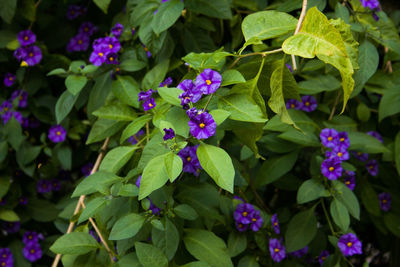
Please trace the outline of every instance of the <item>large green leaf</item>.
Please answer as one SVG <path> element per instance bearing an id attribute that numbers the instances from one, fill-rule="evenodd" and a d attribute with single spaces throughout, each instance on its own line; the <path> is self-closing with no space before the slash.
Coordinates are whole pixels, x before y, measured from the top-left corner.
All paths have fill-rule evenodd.
<path id="1" fill-rule="evenodd" d="M 400 175 L 400 131 L 399 131 L 396 136 L 395 138 L 394 155 L 395 163 L 398 174 Z"/>
<path id="2" fill-rule="evenodd" d="M 379 104 L 379 121 L 381 121 L 386 117 L 400 113 L 400 105 L 397 104 L 400 103 L 400 86 L 397 86 L 392 88 L 384 90 L 384 93 L 382 98 Z"/>
<path id="3" fill-rule="evenodd" d="M 95 192 L 100 188 L 104 186 L 108 187 L 114 183 L 122 180 L 122 178 L 114 174 L 107 172 L 101 171 L 99 171 L 83 179 L 77 186 L 72 194 L 72 197 L 77 197 L 81 195 L 86 195 Z"/>
<path id="4" fill-rule="evenodd" d="M 139 106 L 138 97 L 138 93 L 140 92 L 139 88 L 139 84 L 130 76 L 122 76 L 118 75 L 116 81 L 115 79 L 112 83 L 112 91 L 115 96 L 122 102 L 128 105 L 138 108 Z"/>
<path id="5" fill-rule="evenodd" d="M 180 16 L 184 6 L 183 2 L 179 0 L 171 0 L 164 3 L 162 3 L 157 12 L 154 16 L 151 25 L 155 33 L 158 34 L 166 30 L 170 27 L 177 21 Z"/>
<path id="6" fill-rule="evenodd" d="M 233 189 L 235 172 L 230 156 L 226 152 L 226 151 L 218 147 L 217 147 L 203 143 L 201 143 L 197 150 L 197 155 L 200 163 L 202 167 L 210 176 L 216 183 L 220 187 L 232 193 L 233 193 Z"/>
<path id="7" fill-rule="evenodd" d="M 93 238 L 90 234 L 81 232 L 73 232 L 62 236 L 56 240 L 54 244 L 50 248 L 50 250 L 55 253 L 64 254 L 80 255 L 85 254 L 100 247 L 99 243 Z"/>
<path id="8" fill-rule="evenodd" d="M 0 220 L 2 220 L 8 222 L 13 222 L 20 221 L 20 219 L 18 215 L 12 210 L 11 210 L 0 208 Z"/>
<path id="9" fill-rule="evenodd" d="M 350 141 L 350 149 L 355 150 L 360 150 L 367 153 L 382 153 L 390 151 L 380 142 L 380 141 L 373 137 L 367 134 L 359 132 L 348 132 L 348 134 Z"/>
<path id="10" fill-rule="evenodd" d="M 68 91 L 64 91 L 58 99 L 56 104 L 55 111 L 55 112 L 57 123 L 59 123 L 69 114 L 78 98 L 79 94 L 74 95 L 72 94 Z"/>
<path id="11" fill-rule="evenodd" d="M 246 249 L 247 245 L 247 240 L 246 235 L 242 233 L 232 232 L 229 234 L 228 241 L 228 247 L 229 255 L 232 257 L 234 257 L 238 255 L 244 251 Z"/>
<path id="12" fill-rule="evenodd" d="M 107 14 L 109 5 L 111 1 L 112 0 L 93 0 L 94 3 L 106 14 Z"/>
<path id="13" fill-rule="evenodd" d="M 182 59 L 190 65 L 190 66 L 198 71 L 202 71 L 207 68 L 215 69 L 218 70 L 222 68 L 225 62 L 225 58 L 230 54 L 228 52 L 224 52 L 222 47 L 219 49 L 211 53 L 194 53 L 192 52 L 188 54 L 184 57 Z"/>
<path id="14" fill-rule="evenodd" d="M 101 171 L 105 171 L 113 173 L 117 173 L 129 160 L 135 151 L 138 147 L 136 146 L 121 146 L 113 149 L 107 153 L 102 162 L 99 169 Z"/>
<path id="15" fill-rule="evenodd" d="M 120 138 L 120 143 L 122 143 L 127 140 L 130 136 L 135 135 L 147 122 L 151 120 L 151 115 L 147 114 L 142 116 L 141 116 L 132 121 L 123 131 Z"/>
<path id="16" fill-rule="evenodd" d="M 104 197 L 98 197 L 91 200 L 86 205 L 86 206 L 81 214 L 79 218 L 78 223 L 79 224 L 84 221 L 85 221 L 100 211 L 105 205 L 107 201 Z"/>
<path id="17" fill-rule="evenodd" d="M 147 90 L 151 88 L 157 88 L 159 85 L 163 80 L 168 70 L 169 64 L 169 60 L 163 60 L 154 67 L 149 71 L 146 73 L 142 81 L 142 86 L 144 90 Z M 137 100 L 137 93 L 135 96 Z"/>
<path id="18" fill-rule="evenodd" d="M 145 217 L 135 213 L 131 213 L 129 214 L 124 216 L 118 219 L 114 224 L 112 229 L 111 230 L 109 238 L 111 240 L 117 240 L 126 239 L 135 236 L 141 228 L 143 224 L 145 221 Z"/>
<path id="19" fill-rule="evenodd" d="M 228 70 L 227 70 L 222 73 L 222 78 L 221 87 L 234 84 L 246 82 L 245 78 L 243 76 L 239 71 L 232 69 Z"/>
<path id="20" fill-rule="evenodd" d="M 187 250 L 197 259 L 205 262 L 213 266 L 221 266 L 228 267 L 233 265 L 227 250 L 226 245 L 222 239 L 217 236 L 213 233 L 209 231 L 197 229 L 185 229 L 184 243 Z"/>
<path id="21" fill-rule="evenodd" d="M 111 137 L 113 135 L 117 132 L 125 125 L 124 122 L 118 122 L 113 120 L 103 119 L 98 119 L 93 125 L 89 134 L 88 138 L 86 142 L 87 145 L 93 143 L 106 139 L 107 137 Z"/>
<path id="22" fill-rule="evenodd" d="M 355 195 L 347 186 L 342 183 L 338 181 L 334 180 L 332 182 L 336 191 L 335 193 L 335 197 L 343 204 L 344 204 L 351 215 L 358 220 L 360 219 L 360 210 L 359 203 Z"/>
<path id="23" fill-rule="evenodd" d="M 159 89 L 158 87 L 158 92 L 163 99 L 169 103 L 173 105 L 181 107 L 180 102 L 181 104 L 181 100 L 179 99 L 179 95 L 183 93 L 183 90 L 177 88 L 165 87 L 160 87 Z"/>
<path id="24" fill-rule="evenodd" d="M 297 213 L 291 220 L 288 225 L 287 231 L 285 233 L 286 252 L 292 252 L 303 248 L 313 240 L 317 232 L 317 221 L 314 212 L 314 207 L 311 209 Z"/>
<path id="25" fill-rule="evenodd" d="M 3 0 L 1 1 L 0 2 L 0 16 L 6 23 L 11 24 L 13 18 L 16 10 L 17 4 L 17 0 Z"/>
<path id="26" fill-rule="evenodd" d="M 86 84 L 87 82 L 87 78 L 84 76 L 83 76 L 72 74 L 67 77 L 65 81 L 65 85 L 68 91 L 73 95 L 77 95 L 83 88 Z"/>
<path id="27" fill-rule="evenodd" d="M 164 161 L 168 153 L 167 154 L 163 154 L 153 158 L 149 161 L 145 168 L 144 168 L 141 180 L 139 194 L 139 200 L 143 199 L 157 189 L 163 186 L 167 182 L 169 178 L 168 173 L 166 169 Z"/>
<path id="28" fill-rule="evenodd" d="M 181 174 L 183 166 L 183 164 L 182 160 L 179 156 L 172 152 L 170 152 L 165 156 L 164 160 L 165 168 L 170 181 L 171 182 L 172 182 Z"/>
<path id="29" fill-rule="evenodd" d="M 378 196 L 372 185 L 366 180 L 362 180 L 359 184 L 358 186 L 360 190 L 360 194 L 361 200 L 366 210 L 370 213 L 375 216 L 379 216 L 382 214 L 381 213 Z"/>
<path id="30" fill-rule="evenodd" d="M 267 120 L 261 109 L 248 95 L 242 94 L 234 94 L 224 97 L 220 97 L 218 101 L 218 108 L 223 109 L 231 113 L 230 118 L 234 120 L 242 121 L 255 122 L 266 122 Z"/>
<path id="31" fill-rule="evenodd" d="M 354 80 L 351 78 L 354 71 L 349 55 L 347 53 L 343 39 L 339 31 L 331 24 L 329 22 L 325 15 L 320 12 L 316 7 L 313 7 L 308 10 L 299 33 L 285 40 L 282 46 L 284 53 L 296 55 L 306 58 L 313 58 L 316 56 L 324 62 L 332 65 L 340 71 L 342 79 L 343 95 L 343 112 L 354 86 Z"/>
<path id="32" fill-rule="evenodd" d="M 346 207 L 339 201 L 335 198 L 334 198 L 330 206 L 330 213 L 335 224 L 340 227 L 340 228 L 343 232 L 347 232 L 350 224 L 350 217 Z"/>
<path id="33" fill-rule="evenodd" d="M 215 0 L 211 1 L 207 0 L 186 0 L 185 2 L 185 6 L 188 10 L 205 15 L 206 16 L 213 17 L 221 19 L 231 19 L 232 16 L 230 8 L 230 2 L 227 0 Z"/>
<path id="34" fill-rule="evenodd" d="M 273 38 L 280 36 L 295 30 L 296 26 L 298 20 L 292 16 L 288 14 L 283 12 L 273 11 L 261 11 L 249 15 L 244 18 L 242 25 L 242 30 L 246 41 L 252 39 L 261 41 L 266 39 Z"/>
<path id="35" fill-rule="evenodd" d="M 118 121 L 131 121 L 135 119 L 136 118 L 136 114 L 133 109 L 132 110 L 129 106 L 119 103 L 114 103 L 116 104 L 112 104 L 105 106 L 104 106 L 97 110 L 92 113 L 94 115 L 100 118 L 113 120 Z"/>
<path id="36" fill-rule="evenodd" d="M 329 191 L 325 188 L 323 184 L 317 180 L 313 179 L 310 179 L 303 182 L 298 191 L 297 196 L 297 200 L 298 204 L 303 204 L 312 201 L 321 197 L 325 197 L 329 196 Z"/>
<path id="37" fill-rule="evenodd" d="M 179 233 L 175 225 L 167 218 L 165 218 L 165 227 L 164 231 L 153 228 L 152 235 L 152 241 L 155 246 L 161 249 L 166 256 L 169 261 L 173 259 L 178 248 L 179 242 Z"/>
<path id="38" fill-rule="evenodd" d="M 168 261 L 167 259 L 160 249 L 157 248 L 152 245 L 144 243 L 138 242 L 136 242 L 135 245 L 136 253 L 141 264 L 145 267 L 168 267 Z"/>

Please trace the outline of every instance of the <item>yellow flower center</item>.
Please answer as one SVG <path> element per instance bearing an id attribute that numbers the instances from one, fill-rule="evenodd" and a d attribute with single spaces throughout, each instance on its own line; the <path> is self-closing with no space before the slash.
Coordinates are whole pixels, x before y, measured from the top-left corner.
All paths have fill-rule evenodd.
<path id="1" fill-rule="evenodd" d="M 274 251 L 275 253 L 276 251 L 276 253 L 280 251 L 279 248 L 275 248 Z"/>
<path id="2" fill-rule="evenodd" d="M 357 152 L 357 155 L 360 156 L 363 154 L 361 152 Z"/>
<path id="3" fill-rule="evenodd" d="M 78 40 L 78 44 L 82 44 L 84 42 L 82 40 Z"/>
<path id="4" fill-rule="evenodd" d="M 245 218 L 248 214 L 246 211 L 242 213 L 242 214 Z"/>
<path id="5" fill-rule="evenodd" d="M 329 171 L 332 172 L 334 169 L 334 167 L 329 167 Z"/>
<path id="6" fill-rule="evenodd" d="M 113 45 L 111 44 L 109 44 L 109 48 L 112 49 L 113 47 Z"/>
<path id="7" fill-rule="evenodd" d="M 24 39 L 26 41 L 30 38 L 27 36 L 25 36 Z"/>
<path id="8" fill-rule="evenodd" d="M 388 200 L 384 199 L 382 201 L 383 204 L 387 203 L 387 201 Z"/>
<path id="9" fill-rule="evenodd" d="M 324 261 L 326 258 L 327 257 L 323 256 L 320 258 Z"/>
<path id="10" fill-rule="evenodd" d="M 256 218 L 252 218 L 252 221 L 255 222 L 258 220 Z"/>
<path id="11" fill-rule="evenodd" d="M 7 254 L 4 253 L 2 256 L 4 257 L 2 258 L 7 258 Z"/>
<path id="12" fill-rule="evenodd" d="M 2 262 L 2 266 L 6 266 L 6 262 Z"/>
<path id="13" fill-rule="evenodd" d="M 326 139 L 328 139 L 328 141 L 332 141 L 333 139 L 334 138 L 330 136 Z"/>
<path id="14" fill-rule="evenodd" d="M 295 108 L 295 105 L 293 104 L 291 104 L 291 108 Z"/>
<path id="15" fill-rule="evenodd" d="M 191 161 L 191 157 L 190 156 L 186 158 L 189 163 Z"/>
<path id="16" fill-rule="evenodd" d="M 31 53 L 33 52 L 29 53 L 29 57 L 33 57 L 33 53 Z"/>
<path id="17" fill-rule="evenodd" d="M 243 224 L 239 223 L 239 228 L 243 228 Z"/>
<path id="18" fill-rule="evenodd" d="M 342 152 L 338 152 L 337 154 L 339 157 L 343 156 L 343 153 Z"/>
<path id="19" fill-rule="evenodd" d="M 28 66 L 28 63 L 26 61 L 22 61 L 20 65 L 20 66 L 24 67 Z"/>
<path id="20" fill-rule="evenodd" d="M 104 54 L 101 52 L 100 52 L 97 54 L 101 57 L 103 57 Z"/>
<path id="21" fill-rule="evenodd" d="M 118 66 L 116 69 L 117 73 L 118 72 L 121 70 Z"/>
<path id="22" fill-rule="evenodd" d="M 275 221 L 274 226 L 277 226 L 278 224 L 278 222 L 276 222 Z"/>
<path id="23" fill-rule="evenodd" d="M 147 53 L 149 51 L 147 47 L 144 47 L 144 49 Z"/>
<path id="24" fill-rule="evenodd" d="M 211 80 L 206 80 L 206 84 L 209 85 L 212 83 Z"/>
<path id="25" fill-rule="evenodd" d="M 205 126 L 205 124 L 204 123 L 200 123 L 199 126 L 200 128 L 204 128 Z"/>
<path id="26" fill-rule="evenodd" d="M 9 77 L 9 80 L 12 81 L 14 80 L 14 77 Z"/>
<path id="27" fill-rule="evenodd" d="M 60 136 L 62 134 L 60 133 L 62 132 L 58 131 L 57 130 L 56 135 Z"/>
<path id="28" fill-rule="evenodd" d="M 153 104 L 151 103 L 148 104 L 149 107 L 153 107 Z"/>
<path id="29" fill-rule="evenodd" d="M 4 107 L 3 109 L 5 112 L 8 111 L 8 107 Z"/>
<path id="30" fill-rule="evenodd" d="M 371 166 L 370 164 L 369 169 L 371 169 L 372 171 L 373 167 L 372 164 Z"/>
<path id="31" fill-rule="evenodd" d="M 87 28 L 89 27 L 85 27 L 84 30 L 86 32 L 88 32 L 89 29 Z"/>
<path id="32" fill-rule="evenodd" d="M 34 248 L 33 250 L 32 248 L 30 251 L 31 254 L 34 254 L 35 252 Z"/>
<path id="33" fill-rule="evenodd" d="M 349 247 L 350 247 L 354 244 L 352 242 L 348 242 L 347 245 Z"/>
<path id="34" fill-rule="evenodd" d="M 311 105 L 309 104 L 311 103 L 307 101 L 305 104 L 307 106 Z"/>
<path id="35" fill-rule="evenodd" d="M 110 57 L 109 60 L 112 61 L 115 59 L 112 57 Z"/>
<path id="36" fill-rule="evenodd" d="M 342 137 L 341 139 L 340 137 L 340 142 L 344 142 L 345 139 Z"/>
<path id="37" fill-rule="evenodd" d="M 348 185 L 350 184 L 350 181 L 346 181 L 345 184 Z"/>
<path id="38" fill-rule="evenodd" d="M 23 100 L 23 96 L 21 94 L 19 97 L 19 100 Z"/>

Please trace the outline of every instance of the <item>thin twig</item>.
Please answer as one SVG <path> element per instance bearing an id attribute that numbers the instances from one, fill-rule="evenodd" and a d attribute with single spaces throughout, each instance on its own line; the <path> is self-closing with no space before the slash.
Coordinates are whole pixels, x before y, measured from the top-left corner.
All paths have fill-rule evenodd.
<path id="1" fill-rule="evenodd" d="M 203 113 L 205 111 L 209 104 L 214 94 L 215 93 L 211 94 L 204 108 L 203 109 Z"/>
<path id="2" fill-rule="evenodd" d="M 327 220 L 328 224 L 333 236 L 337 235 L 336 234 L 334 230 L 328 214 L 325 206 L 324 201 L 323 199 L 320 200 L 324 213 L 324 214 Z"/>
<path id="3" fill-rule="evenodd" d="M 259 195 L 253 185 L 250 182 L 250 187 L 254 195 L 259 203 L 260 206 L 262 206 L 262 208 L 270 214 L 272 213 L 271 211 L 260 196 Z"/>
<path id="4" fill-rule="evenodd" d="M 307 4 L 307 0 L 303 0 L 302 8 L 300 16 L 296 27 L 294 35 L 296 35 L 300 30 L 301 26 L 306 14 Z M 293 70 L 295 71 L 297 69 L 296 58 L 295 60 L 295 55 L 291 55 L 292 61 Z"/>
<path id="5" fill-rule="evenodd" d="M 255 52 L 242 55 L 235 55 L 233 56 L 237 57 L 235 61 L 227 68 L 230 69 L 235 65 L 236 65 L 241 58 L 249 57 L 250 56 L 259 55 L 263 57 L 264 57 L 270 54 L 277 53 L 283 51 L 283 49 L 282 48 L 278 48 L 270 51 L 259 52 Z"/>
<path id="6" fill-rule="evenodd" d="M 333 118 L 336 108 L 337 105 L 339 101 L 339 99 L 341 95 L 340 90 L 335 100 L 334 106 L 333 106 L 329 117 L 328 120 L 331 120 Z"/>
<path id="7" fill-rule="evenodd" d="M 149 122 L 146 122 L 146 139 L 148 144 L 149 140 L 149 131 L 150 133 L 149 126 Z"/>
<path id="8" fill-rule="evenodd" d="M 388 72 L 388 73 L 392 73 L 393 71 L 392 65 L 390 60 L 388 60 L 385 65 L 384 70 Z M 387 54 L 389 50 L 388 47 L 384 47 L 384 51 L 386 55 Z"/>
<path id="9" fill-rule="evenodd" d="M 105 154 L 106 149 L 110 140 L 111 139 L 107 138 L 106 139 L 103 144 L 100 151 L 95 163 L 94 167 L 92 169 L 90 174 L 91 174 L 95 173 L 98 169 L 103 158 Z M 78 213 L 80 209 L 82 204 L 84 205 L 84 200 L 86 196 L 85 195 L 81 195 L 77 203 L 76 207 L 74 211 L 74 216 Z M 57 267 L 58 264 L 61 258 L 61 254 L 57 254 L 53 262 L 52 267 Z M 66 234 L 71 233 L 76 222 L 72 221 L 71 221 L 68 227 Z"/>

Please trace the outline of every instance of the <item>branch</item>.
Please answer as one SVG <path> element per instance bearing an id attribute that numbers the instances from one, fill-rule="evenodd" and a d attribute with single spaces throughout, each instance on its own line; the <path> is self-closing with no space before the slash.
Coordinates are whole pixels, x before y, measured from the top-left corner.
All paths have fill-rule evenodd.
<path id="1" fill-rule="evenodd" d="M 281 48 L 277 49 L 276 49 L 269 51 L 259 52 L 255 52 L 242 55 L 233 55 L 238 58 L 227 68 L 230 69 L 235 65 L 236 65 L 238 61 L 242 58 L 243 58 L 256 55 L 262 55 L 260 56 L 264 57 L 270 54 L 277 53 L 283 51 L 283 49 Z"/>
<path id="2" fill-rule="evenodd" d="M 341 97 L 341 92 L 339 91 L 335 100 L 335 102 L 333 106 L 329 117 L 328 120 L 331 120 L 333 118 L 336 108 L 337 104 L 338 106 L 340 95 Z"/>
<path id="3" fill-rule="evenodd" d="M 91 174 L 95 173 L 98 169 L 103 158 L 105 154 L 106 149 L 110 140 L 108 137 L 104 142 L 100 150 L 99 154 L 97 158 L 94 166 L 92 169 L 90 174 Z M 74 211 L 74 215 L 76 215 L 79 211 L 83 203 L 84 206 L 85 195 L 81 195 L 77 203 L 76 207 Z M 59 262 L 61 258 L 61 254 L 57 254 L 53 262 L 52 267 L 57 267 Z M 75 222 L 71 221 L 68 228 L 66 234 L 71 233 L 75 224 Z"/>
<path id="4" fill-rule="evenodd" d="M 306 14 L 307 4 L 307 0 L 303 0 L 302 8 L 300 16 L 296 27 L 294 35 L 296 35 L 300 30 L 301 26 Z M 293 70 L 295 71 L 297 68 L 296 62 L 295 55 L 291 55 L 292 60 Z"/>

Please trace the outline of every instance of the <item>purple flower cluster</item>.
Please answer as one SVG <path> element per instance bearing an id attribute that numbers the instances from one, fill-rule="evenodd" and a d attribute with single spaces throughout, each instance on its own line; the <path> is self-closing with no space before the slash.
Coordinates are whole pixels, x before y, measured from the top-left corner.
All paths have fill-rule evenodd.
<path id="1" fill-rule="evenodd" d="M 67 133 L 65 129 L 60 125 L 52 125 L 49 130 L 48 137 L 52 142 L 57 143 L 62 142 L 66 139 L 66 135 Z"/>
<path id="2" fill-rule="evenodd" d="M 383 211 L 387 211 L 386 212 L 390 210 L 391 206 L 392 199 L 391 194 L 390 194 L 386 192 L 383 192 L 379 194 L 378 197 L 380 203 L 380 207 Z"/>
<path id="3" fill-rule="evenodd" d="M 153 90 L 151 89 L 147 90 L 149 91 L 143 92 L 144 91 L 139 92 L 138 97 L 138 99 L 141 103 L 143 100 L 143 104 L 142 104 L 144 111 L 146 111 L 154 108 L 156 105 L 154 98 L 152 98 Z"/>
<path id="4" fill-rule="evenodd" d="M 289 109 L 294 109 L 301 110 L 306 112 L 310 112 L 314 111 L 317 107 L 317 102 L 315 97 L 306 95 L 301 97 L 301 103 L 299 100 L 293 99 L 289 99 L 286 104 L 286 108 Z"/>
<path id="5" fill-rule="evenodd" d="M 202 168 L 198 159 L 197 155 L 197 151 L 198 145 L 196 146 L 187 146 L 180 151 L 179 150 L 178 156 L 180 156 L 183 162 L 183 171 L 185 172 L 195 174 L 193 175 L 198 176 L 200 171 Z"/>
<path id="6" fill-rule="evenodd" d="M 14 84 L 16 76 L 15 75 L 11 73 L 7 73 L 4 78 L 4 84 L 6 87 L 10 87 Z"/>
<path id="7" fill-rule="evenodd" d="M 68 20 L 73 20 L 79 17 L 79 16 L 83 16 L 86 12 L 88 10 L 84 7 L 79 5 L 70 5 L 67 11 L 66 16 Z"/>
<path id="8" fill-rule="evenodd" d="M 339 248 L 344 256 L 351 256 L 357 254 L 362 254 L 362 244 L 355 234 L 351 233 L 349 233 L 341 236 L 337 244 Z"/>
<path id="9" fill-rule="evenodd" d="M 88 49 L 90 42 L 90 37 L 99 29 L 90 22 L 83 22 L 80 26 L 77 35 L 71 38 L 66 48 L 68 52 L 85 51 Z"/>
<path id="10" fill-rule="evenodd" d="M 143 130 L 139 130 L 136 134 L 130 137 L 129 137 L 127 141 L 132 144 L 132 145 L 137 144 L 137 143 L 140 138 L 140 137 L 144 135 L 144 131 Z"/>
<path id="11" fill-rule="evenodd" d="M 188 80 L 184 80 L 176 87 L 184 91 L 183 93 L 178 96 L 181 100 L 181 104 L 186 110 L 190 102 L 195 103 L 199 101 L 202 96 L 202 92 L 196 87 L 195 86 L 192 80 L 186 79 Z"/>
<path id="12" fill-rule="evenodd" d="M 273 239 L 269 239 L 269 249 L 271 257 L 273 261 L 278 262 L 282 261 L 286 256 L 285 246 L 282 244 L 282 240 L 279 240 L 275 238 L 271 238 Z"/>
<path id="13" fill-rule="evenodd" d="M 114 27 L 111 29 L 111 33 L 117 38 L 119 38 L 123 32 L 124 27 L 123 26 L 122 24 L 118 23 L 116 23 Z"/>
<path id="14" fill-rule="evenodd" d="M 274 231 L 276 234 L 280 234 L 280 229 L 279 222 L 277 214 L 273 214 L 271 218 L 272 228 L 273 226 Z"/>
<path id="15" fill-rule="evenodd" d="M 148 199 L 150 203 L 149 210 L 150 210 L 152 214 L 160 214 L 161 209 L 159 208 L 153 203 L 152 202 L 150 198 L 146 198 Z M 141 178 L 141 174 L 137 179 L 135 184 L 136 184 L 137 187 L 140 188 Z"/>
<path id="16" fill-rule="evenodd" d="M 369 174 L 373 176 L 377 176 L 379 171 L 379 168 L 378 163 L 376 160 L 372 159 L 368 161 L 369 155 L 368 153 L 359 152 L 355 151 L 351 151 L 352 155 L 358 160 L 366 163 L 365 167 Z M 378 132 L 374 131 L 371 131 L 367 132 L 367 134 L 375 138 L 380 142 L 383 143 L 383 139 L 381 135 Z"/>
<path id="17" fill-rule="evenodd" d="M 27 119 L 23 117 L 21 113 L 12 109 L 13 107 L 13 102 L 15 99 L 18 103 L 18 107 L 23 108 L 27 107 L 27 97 L 28 95 L 26 91 L 22 90 L 16 90 L 11 94 L 11 99 L 3 101 L 3 102 L 0 106 L 0 114 L 4 124 L 6 124 L 13 116 L 21 125 L 25 126 L 26 124 Z"/>
<path id="18" fill-rule="evenodd" d="M 21 66 L 33 66 L 37 64 L 41 61 L 42 57 L 42 53 L 40 48 L 37 46 L 33 45 L 36 41 L 36 36 L 32 31 L 28 29 L 29 30 L 24 30 L 18 33 L 17 38 L 21 46 L 22 47 L 20 47 L 14 51 L 14 56 L 20 63 L 21 61 Z"/>
<path id="19" fill-rule="evenodd" d="M 167 77 L 164 81 L 159 84 L 159 87 L 167 87 L 172 84 L 173 81 L 171 77 Z"/>
<path id="20" fill-rule="evenodd" d="M 173 129 L 171 128 L 168 129 L 164 128 L 163 131 L 165 132 L 165 136 L 164 134 L 163 139 L 164 141 L 172 139 L 175 137 L 175 133 Z"/>
<path id="21" fill-rule="evenodd" d="M 38 181 L 36 186 L 37 192 L 42 194 L 47 193 L 54 191 L 59 191 L 61 188 L 61 181 L 57 179 L 48 180 L 44 179 L 42 179 Z"/>
<path id="22" fill-rule="evenodd" d="M 13 267 L 14 265 L 14 261 L 13 256 L 10 249 L 8 248 L 0 248 L 0 266 L 3 267 Z"/>
<path id="23" fill-rule="evenodd" d="M 17 233 L 20 229 L 20 222 L 18 221 L 16 222 L 2 222 L 2 229 L 9 234 Z"/>
<path id="24" fill-rule="evenodd" d="M 355 172 L 346 170 L 344 173 L 344 183 L 349 189 L 353 191 L 355 187 Z"/>
<path id="25" fill-rule="evenodd" d="M 212 115 L 205 111 L 199 111 L 194 107 L 187 111 L 187 114 L 190 120 L 189 120 L 188 124 L 190 128 L 190 133 L 197 139 L 206 139 L 214 135 L 215 135 L 217 125 L 212 116 Z"/>
<path id="26" fill-rule="evenodd" d="M 92 45 L 93 49 L 93 51 L 90 56 L 89 60 L 92 64 L 96 66 L 100 66 L 104 63 L 109 64 L 118 64 L 118 60 L 117 59 L 118 55 L 117 54 L 121 48 L 121 44 L 120 43 L 116 37 L 112 36 L 110 37 L 108 36 L 103 38 L 99 38 L 94 41 Z"/>
<path id="27" fill-rule="evenodd" d="M 260 215 L 260 211 L 254 209 L 253 205 L 252 205 L 248 203 L 241 203 L 237 205 L 233 215 L 235 220 L 236 228 L 241 232 L 245 231 L 249 228 L 249 226 L 252 231 L 256 232 L 262 227 L 263 221 L 262 217 Z"/>
<path id="28" fill-rule="evenodd" d="M 26 231 L 23 236 L 23 240 L 22 240 L 25 245 L 23 249 L 23 254 L 25 258 L 31 262 L 34 262 L 38 260 L 42 257 L 42 250 L 40 246 L 39 241 L 44 239 L 43 235 L 33 231 Z"/>
<path id="29" fill-rule="evenodd" d="M 377 161 L 373 159 L 374 160 L 369 160 L 366 164 L 366 168 L 369 174 L 373 176 L 377 176 L 379 170 L 378 163 Z"/>
<path id="30" fill-rule="evenodd" d="M 323 250 L 318 257 L 318 261 L 320 264 L 322 266 L 327 257 L 330 255 L 329 251 L 325 250 Z"/>
<path id="31" fill-rule="evenodd" d="M 18 107 L 23 108 L 27 107 L 28 103 L 27 102 L 28 97 L 28 93 L 25 91 L 21 89 L 14 91 L 11 96 L 11 101 L 14 101 L 16 98 L 18 101 Z"/>
<path id="32" fill-rule="evenodd" d="M 368 8 L 374 11 L 374 10 L 378 11 L 380 9 L 379 6 L 380 4 L 378 0 L 360 0 L 362 5 L 366 8 Z"/>
<path id="33" fill-rule="evenodd" d="M 321 165 L 321 171 L 324 176 L 330 180 L 335 180 L 342 176 L 343 169 L 341 165 L 341 162 L 349 159 L 349 154 L 347 150 L 350 145 L 350 141 L 346 132 L 338 132 L 334 129 L 326 128 L 321 131 L 320 135 L 320 139 L 323 146 L 333 149 L 331 151 L 327 150 L 325 154 L 326 158 Z"/>

